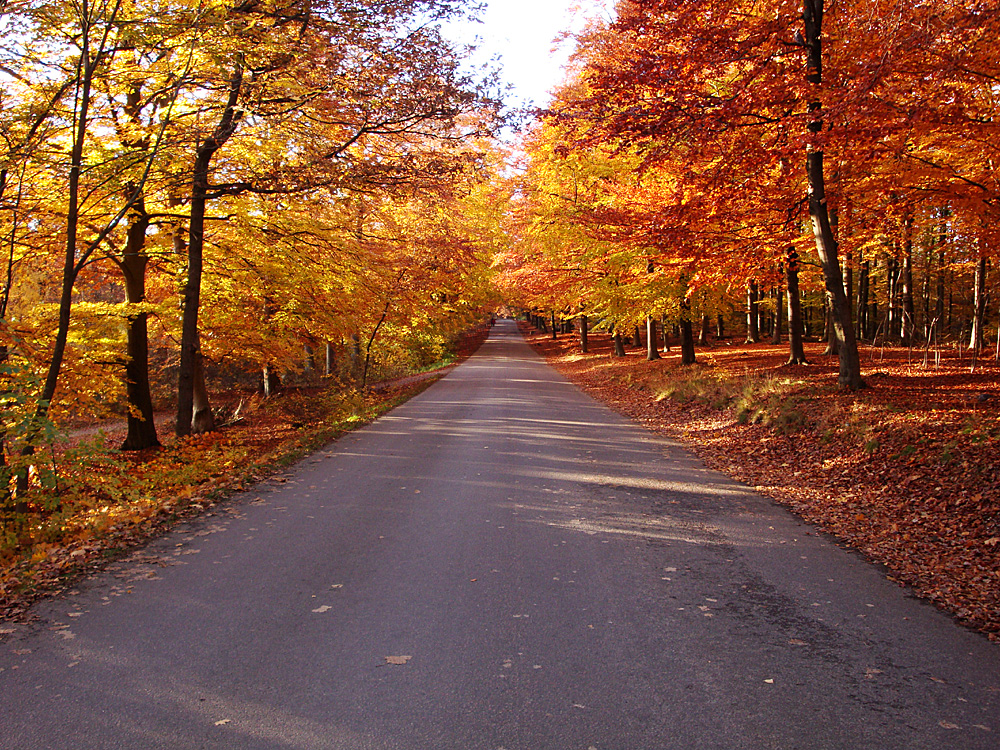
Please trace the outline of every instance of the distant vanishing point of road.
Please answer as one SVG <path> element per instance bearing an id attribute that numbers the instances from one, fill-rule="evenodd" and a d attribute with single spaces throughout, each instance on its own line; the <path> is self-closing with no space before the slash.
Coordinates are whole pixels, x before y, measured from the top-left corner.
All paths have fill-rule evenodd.
<path id="1" fill-rule="evenodd" d="M 0 750 L 171 749 L 330 750 L 996 750 L 1000 745 L 1000 649 L 884 579 L 883 573 L 737 482 L 706 469 L 678 445 L 641 429 L 578 391 L 534 354 L 509 321 L 500 321 L 478 353 L 429 389 L 368 427 L 348 435 L 273 479 L 166 535 L 65 595 L 36 606 L 34 622 L 17 626 L 0 641 Z"/>

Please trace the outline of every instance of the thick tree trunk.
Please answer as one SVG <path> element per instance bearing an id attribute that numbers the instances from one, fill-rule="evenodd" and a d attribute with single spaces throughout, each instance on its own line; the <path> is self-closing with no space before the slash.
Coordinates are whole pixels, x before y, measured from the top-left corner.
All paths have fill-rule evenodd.
<path id="1" fill-rule="evenodd" d="M 695 341 L 693 331 L 693 325 L 689 319 L 682 319 L 679 324 L 681 337 L 681 365 L 696 364 Z"/>
<path id="2" fill-rule="evenodd" d="M 691 303 L 689 299 L 685 298 L 681 300 L 679 307 L 680 311 L 679 326 L 681 342 L 681 364 L 684 365 L 696 363 L 695 340 L 691 318 Z"/>
<path id="3" fill-rule="evenodd" d="M 758 343 L 760 339 L 759 322 L 758 288 L 756 282 L 750 282 L 747 292 L 747 334 L 746 343 Z"/>
<path id="4" fill-rule="evenodd" d="M 128 410 L 127 419 L 127 435 L 121 447 L 124 451 L 139 450 L 160 445 L 155 426 L 149 380 L 147 312 L 138 312 L 127 316 L 128 325 L 125 373 Z M 145 240 L 149 221 L 142 202 L 136 204 L 139 209 L 128 230 L 125 251 L 120 265 L 125 281 L 126 304 L 140 304 L 145 302 L 145 276 L 148 260 L 145 250 Z"/>
<path id="5" fill-rule="evenodd" d="M 646 319 L 647 337 L 647 360 L 651 361 L 661 359 L 658 348 L 658 342 L 656 322 L 654 318 L 650 316 Z"/>
<path id="6" fill-rule="evenodd" d="M 834 329 L 838 341 L 840 370 L 838 380 L 841 387 L 850 390 L 856 390 L 865 386 L 861 376 L 860 358 L 851 317 L 851 306 L 844 289 L 843 277 L 839 262 L 837 243 L 831 227 L 825 188 L 824 165 L 824 154 L 818 137 L 823 127 L 821 102 L 817 99 L 809 104 L 811 119 L 808 129 L 815 141 L 809 145 L 807 153 L 807 170 L 810 214 L 812 218 L 815 241 L 832 307 Z M 817 95 L 822 81 L 822 27 L 824 0 L 803 0 L 804 40 L 808 55 L 807 70 L 807 81 L 815 87 Z"/>
<path id="7" fill-rule="evenodd" d="M 552 339 L 557 339 L 558 334 L 557 333 L 557 329 L 555 312 L 551 310 L 550 314 L 551 318 L 551 326 L 552 328 L 551 333 Z"/>
<path id="8" fill-rule="evenodd" d="M 589 324 L 588 317 L 585 313 L 580 316 L 580 335 L 581 353 L 588 353 L 589 349 L 589 344 L 588 340 L 589 332 Z"/>
<path id="9" fill-rule="evenodd" d="M 716 339 L 719 341 L 723 340 L 725 335 L 724 318 L 723 313 L 718 313 L 716 321 Z"/>
<path id="10" fill-rule="evenodd" d="M 178 391 L 177 419 L 175 429 L 178 436 L 215 429 L 208 404 L 201 359 L 198 321 L 203 263 L 204 229 L 211 160 L 216 152 L 235 132 L 243 115 L 237 106 L 243 82 L 243 70 L 238 65 L 230 81 L 228 101 L 218 126 L 198 147 L 192 176 L 188 252 L 188 270 L 184 293 Z M 195 393 L 201 378 L 200 408 L 195 403 Z"/>
<path id="11" fill-rule="evenodd" d="M 804 352 L 801 306 L 798 275 L 799 257 L 794 248 L 789 246 L 786 258 L 787 304 L 789 352 L 790 356 L 787 364 L 807 364 Z"/>

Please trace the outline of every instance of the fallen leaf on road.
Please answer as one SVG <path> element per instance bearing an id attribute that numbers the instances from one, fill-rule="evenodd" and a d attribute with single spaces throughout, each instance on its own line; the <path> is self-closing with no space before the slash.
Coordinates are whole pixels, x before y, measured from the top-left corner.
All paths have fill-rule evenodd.
<path id="1" fill-rule="evenodd" d="M 773 684 L 775 680 L 771 679 L 765 679 L 764 682 L 768 684 Z"/>
<path id="2" fill-rule="evenodd" d="M 314 613 L 323 613 L 331 609 L 332 609 L 332 607 L 327 605 L 323 605 L 311 611 Z"/>
<path id="3" fill-rule="evenodd" d="M 215 726 L 222 726 L 231 723 L 231 719 L 224 719 L 215 722 Z"/>
<path id="4" fill-rule="evenodd" d="M 790 639 L 788 642 L 789 645 L 798 646 L 804 646 L 809 645 L 805 641 L 798 639 Z"/>
<path id="5" fill-rule="evenodd" d="M 939 726 L 945 729 L 960 729 L 959 725 L 943 720 L 938 722 Z"/>
<path id="6" fill-rule="evenodd" d="M 403 655 L 401 656 L 385 656 L 384 658 L 387 664 L 392 665 L 403 665 L 407 663 L 413 656 L 407 655 Z"/>

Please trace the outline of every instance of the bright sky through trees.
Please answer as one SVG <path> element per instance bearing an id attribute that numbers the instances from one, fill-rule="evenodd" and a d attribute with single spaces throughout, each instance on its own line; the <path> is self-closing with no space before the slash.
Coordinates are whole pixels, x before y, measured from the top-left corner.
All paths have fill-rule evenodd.
<path id="1" fill-rule="evenodd" d="M 512 106 L 547 105 L 552 90 L 563 80 L 565 67 L 573 47 L 572 39 L 557 40 L 567 32 L 581 29 L 589 18 L 611 16 L 614 0 L 486 0 L 480 23 L 453 24 L 454 38 L 471 41 L 477 38 L 480 51 L 473 62 L 481 65 L 493 57 L 498 58 L 502 69 L 502 81 L 513 87 L 505 99 Z"/>

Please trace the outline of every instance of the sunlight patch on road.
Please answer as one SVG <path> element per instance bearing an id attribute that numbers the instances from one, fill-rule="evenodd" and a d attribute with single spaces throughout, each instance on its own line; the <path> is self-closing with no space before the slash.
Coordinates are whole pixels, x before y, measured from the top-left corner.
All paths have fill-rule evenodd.
<path id="1" fill-rule="evenodd" d="M 640 537 L 650 539 L 680 542 L 697 545 L 731 545 L 730 540 L 713 536 L 713 530 L 705 529 L 699 534 L 697 529 L 669 523 L 645 520 L 635 521 L 623 517 L 618 519 L 611 519 L 600 521 L 593 521 L 578 519 L 545 522 L 547 526 L 592 534 L 605 533 Z"/>
<path id="2" fill-rule="evenodd" d="M 524 469 L 517 473 L 522 476 L 546 480 L 596 484 L 596 485 L 644 490 L 662 491 L 681 494 L 711 495 L 741 497 L 745 497 L 747 493 L 743 488 L 702 483 L 680 482 L 644 477 L 589 473 L 574 471 L 540 470 L 536 471 Z"/>

